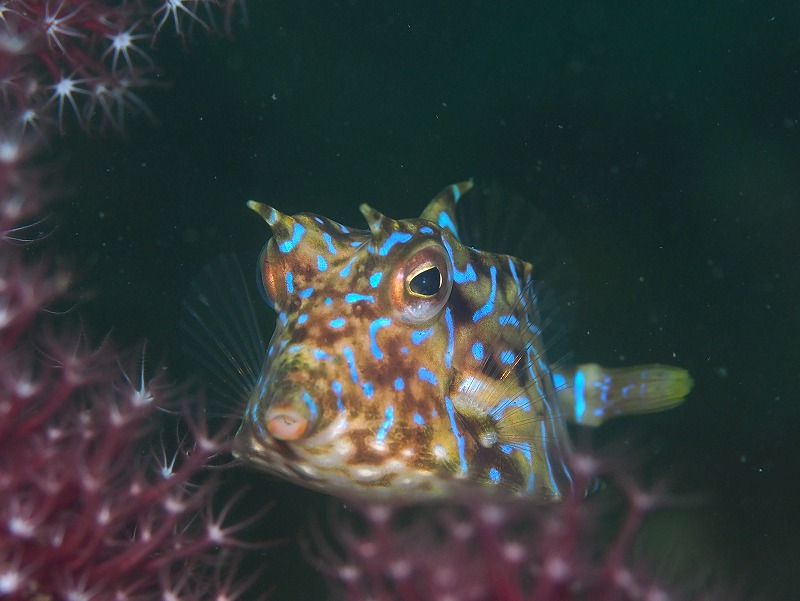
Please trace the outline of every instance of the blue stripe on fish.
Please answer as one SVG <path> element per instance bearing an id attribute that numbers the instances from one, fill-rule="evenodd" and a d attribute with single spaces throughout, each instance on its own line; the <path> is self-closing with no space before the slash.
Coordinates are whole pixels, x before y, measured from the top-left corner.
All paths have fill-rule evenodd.
<path id="1" fill-rule="evenodd" d="M 384 355 L 377 343 L 377 331 L 381 328 L 391 325 L 392 321 L 390 318 L 383 317 L 375 320 L 370 324 L 369 331 L 371 352 L 374 357 L 379 360 L 383 359 Z"/>
<path id="2" fill-rule="evenodd" d="M 304 227 L 298 223 L 294 223 L 292 236 L 291 239 L 280 242 L 278 246 L 281 252 L 286 253 L 292 250 L 300 241 L 306 231 Z"/>
<path id="3" fill-rule="evenodd" d="M 493 264 L 490 268 L 491 287 L 490 290 L 489 297 L 484 305 L 473 314 L 473 322 L 478 322 L 479 320 L 493 312 L 496 299 L 497 287 L 497 272 L 496 268 Z"/>

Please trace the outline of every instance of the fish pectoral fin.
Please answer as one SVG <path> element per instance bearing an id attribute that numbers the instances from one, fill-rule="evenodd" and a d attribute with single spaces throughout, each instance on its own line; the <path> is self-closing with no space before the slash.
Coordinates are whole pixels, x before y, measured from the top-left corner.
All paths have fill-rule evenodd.
<path id="1" fill-rule="evenodd" d="M 669 365 L 653 364 L 611 369 L 605 368 L 597 364 L 581 364 L 567 371 L 563 371 L 555 375 L 558 387 L 558 397 L 564 416 L 574 423 L 596 427 L 613 416 L 648 413 L 669 409 L 683 402 L 693 386 L 693 380 L 687 370 Z"/>

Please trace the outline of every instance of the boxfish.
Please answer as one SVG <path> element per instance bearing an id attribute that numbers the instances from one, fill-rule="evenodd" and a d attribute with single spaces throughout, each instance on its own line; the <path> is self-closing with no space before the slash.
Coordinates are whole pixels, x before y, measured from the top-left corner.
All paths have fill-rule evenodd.
<path id="1" fill-rule="evenodd" d="M 354 229 L 310 212 L 289 216 L 256 201 L 247 203 L 271 228 L 271 236 L 258 259 L 257 278 L 262 296 L 277 315 L 276 326 L 268 345 L 256 334 L 252 309 L 241 301 L 210 302 L 228 298 L 236 285 L 208 276 L 189 308 L 198 331 L 205 328 L 234 366 L 232 378 L 241 380 L 241 424 L 234 438 L 234 453 L 243 463 L 297 484 L 344 498 L 384 502 L 466 498 L 472 495 L 526 498 L 542 502 L 555 501 L 573 493 L 569 423 L 596 427 L 613 416 L 661 411 L 682 403 L 692 387 L 691 375 L 680 367 L 656 364 L 608 369 L 592 362 L 568 366 L 548 355 L 538 277 L 531 263 L 521 258 L 471 247 L 457 227 L 459 206 L 473 186 L 472 181 L 450 185 L 433 198 L 418 218 L 393 219 L 364 203 L 359 207 L 369 229 Z M 203 293 L 203 285 L 217 290 Z"/>

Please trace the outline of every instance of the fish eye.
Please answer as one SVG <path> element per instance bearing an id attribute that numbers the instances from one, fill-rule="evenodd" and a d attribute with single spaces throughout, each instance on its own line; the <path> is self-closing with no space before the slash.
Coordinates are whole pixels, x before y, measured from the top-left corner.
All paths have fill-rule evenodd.
<path id="1" fill-rule="evenodd" d="M 400 261 L 391 279 L 389 290 L 390 300 L 399 318 L 407 322 L 420 323 L 432 319 L 442 311 L 449 299 L 453 284 L 449 256 L 442 245 L 433 240 L 429 240 L 424 245 L 413 250 Z"/>
<path id="2" fill-rule="evenodd" d="M 434 265 L 427 266 L 423 265 L 410 275 L 408 279 L 408 288 L 411 294 L 423 297 L 432 297 L 439 291 L 443 283 L 441 271 Z"/>
<path id="3" fill-rule="evenodd" d="M 272 308 L 279 311 L 284 309 L 288 301 L 288 295 L 286 285 L 286 269 L 276 251 L 274 239 L 270 239 L 264 247 L 259 257 L 257 279 L 260 294 Z"/>

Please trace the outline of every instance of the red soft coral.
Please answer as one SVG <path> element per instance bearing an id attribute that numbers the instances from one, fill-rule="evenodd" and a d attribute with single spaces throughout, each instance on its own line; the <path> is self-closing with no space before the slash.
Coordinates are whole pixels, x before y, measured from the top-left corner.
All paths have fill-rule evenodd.
<path id="1" fill-rule="evenodd" d="M 119 352 L 109 340 L 93 347 L 68 316 L 50 316 L 45 310 L 67 290 L 70 279 L 65 269 L 34 253 L 35 246 L 19 240 L 28 219 L 34 218 L 48 196 L 40 186 L 40 172 L 24 170 L 24 154 L 15 152 L 0 158 L 0 597 L 11 599 L 43 599 L 78 601 L 93 599 L 232 599 L 242 594 L 249 580 L 237 575 L 238 549 L 245 545 L 235 538 L 255 517 L 233 525 L 223 523 L 231 504 L 216 513 L 211 508 L 216 479 L 205 467 L 214 456 L 227 450 L 226 435 L 210 435 L 202 421 L 185 408 L 200 405 L 201 399 L 185 390 L 167 385 L 162 374 L 148 377 L 143 360 Z M 172 440 L 153 434 L 175 418 L 162 412 L 165 407 L 186 418 L 165 430 L 182 432 Z"/>
<path id="2" fill-rule="evenodd" d="M 498 503 L 480 499 L 466 500 L 462 503 L 409 508 L 374 505 L 349 510 L 348 519 L 336 519 L 332 535 L 317 534 L 312 556 L 338 592 L 337 599 L 352 601 L 666 601 L 693 599 L 724 599 L 724 594 L 714 589 L 697 594 L 684 584 L 661 582 L 641 559 L 634 556 L 634 541 L 644 518 L 652 511 L 668 502 L 664 494 L 647 493 L 631 485 L 618 473 L 588 455 L 575 455 L 572 459 L 576 490 L 585 490 L 600 476 L 605 474 L 626 503 L 613 513 L 607 511 L 611 489 L 590 499 L 578 493 L 553 505 L 536 505 L 526 501 Z"/>

